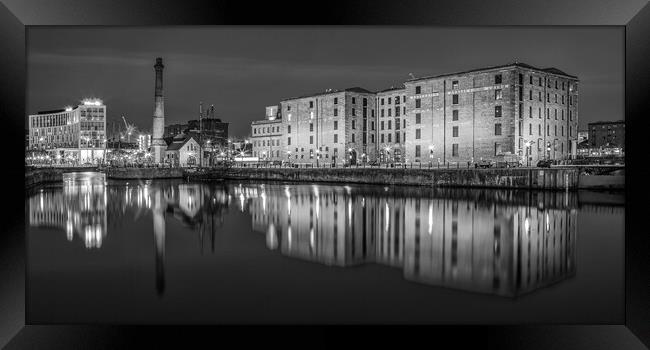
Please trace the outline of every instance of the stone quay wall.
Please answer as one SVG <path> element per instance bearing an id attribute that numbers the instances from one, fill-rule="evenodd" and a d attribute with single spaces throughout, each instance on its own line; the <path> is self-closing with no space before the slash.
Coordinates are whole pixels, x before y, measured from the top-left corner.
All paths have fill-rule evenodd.
<path id="1" fill-rule="evenodd" d="M 574 190 L 578 188 L 579 172 L 574 169 L 462 169 L 401 169 L 337 168 L 307 168 L 303 169 L 289 168 L 231 168 L 223 173 L 224 179 L 243 180 L 261 180 L 311 182 L 355 183 L 387 185 L 409 185 L 439 187 L 511 188 L 545 190 Z"/>
<path id="2" fill-rule="evenodd" d="M 184 178 L 184 170 L 181 168 L 108 168 L 105 171 L 107 179 L 165 179 Z"/>
<path id="3" fill-rule="evenodd" d="M 27 190 L 32 189 L 38 186 L 49 183 L 62 183 L 64 170 L 55 168 L 38 168 L 34 169 L 25 169 L 25 189 Z"/>

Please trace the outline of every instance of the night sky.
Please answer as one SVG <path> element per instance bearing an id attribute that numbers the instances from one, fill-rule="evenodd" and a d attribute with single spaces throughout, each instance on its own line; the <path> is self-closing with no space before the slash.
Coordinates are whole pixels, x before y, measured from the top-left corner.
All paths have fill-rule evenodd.
<path id="1" fill-rule="evenodd" d="M 197 118 L 199 100 L 206 106 L 214 105 L 218 117 L 230 124 L 230 136 L 247 136 L 250 131 L 250 121 L 264 118 L 265 106 L 278 104 L 284 98 L 322 91 L 358 86 L 371 90 L 378 90 L 400 85 L 412 73 L 417 77 L 466 70 L 519 61 L 541 68 L 554 67 L 580 78 L 579 121 L 581 130 L 591 121 L 624 119 L 624 33 L 622 28 L 604 27 L 476 27 L 456 28 L 440 27 L 169 27 L 28 27 L 28 90 L 27 113 L 62 108 L 67 105 L 77 105 L 82 98 L 99 97 L 107 104 L 108 121 L 120 121 L 122 114 L 142 130 L 151 130 L 154 96 L 154 65 L 156 57 L 163 57 L 166 125 Z"/>

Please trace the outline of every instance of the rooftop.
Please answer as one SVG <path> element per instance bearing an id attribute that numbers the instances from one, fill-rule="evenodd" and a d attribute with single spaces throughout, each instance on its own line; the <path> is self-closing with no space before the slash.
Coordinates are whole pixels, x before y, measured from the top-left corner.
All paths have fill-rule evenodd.
<path id="1" fill-rule="evenodd" d="M 545 68 L 538 68 L 525 63 L 519 62 L 515 62 L 507 64 L 480 68 L 457 72 L 423 77 L 406 80 L 409 82 L 424 80 L 442 77 L 459 75 L 474 72 L 484 71 L 510 67 L 517 67 L 535 70 L 553 74 L 560 75 L 572 78 L 578 80 L 577 76 L 570 75 L 558 69 L 553 67 Z"/>
<path id="2" fill-rule="evenodd" d="M 626 122 L 623 120 L 619 120 L 617 121 L 600 121 L 588 123 L 588 125 L 593 125 L 610 124 L 623 124 Z"/>
<path id="3" fill-rule="evenodd" d="M 319 96 L 332 94 L 336 93 L 347 92 L 351 92 L 364 93 L 373 94 L 373 92 L 363 88 L 359 87 L 350 87 L 352 88 L 347 88 L 342 90 L 334 89 L 328 89 L 323 92 L 310 94 L 301 96 L 293 97 L 281 100 L 281 101 L 285 101 L 299 99 Z"/>
<path id="4" fill-rule="evenodd" d="M 396 87 L 390 86 L 392 87 L 383 90 L 377 91 L 375 92 L 377 93 L 381 93 L 405 89 L 405 87 L 402 83 L 400 86 Z"/>

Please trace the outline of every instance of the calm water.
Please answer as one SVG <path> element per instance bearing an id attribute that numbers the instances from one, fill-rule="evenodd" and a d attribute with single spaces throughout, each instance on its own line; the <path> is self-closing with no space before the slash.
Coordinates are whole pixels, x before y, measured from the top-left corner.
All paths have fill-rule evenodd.
<path id="1" fill-rule="evenodd" d="M 363 323 L 622 323 L 624 306 L 624 208 L 621 197 L 608 194 L 478 190 L 437 190 L 413 187 L 351 186 L 316 184 L 250 183 L 243 182 L 193 183 L 182 181 L 106 181 L 101 174 L 81 173 L 66 176 L 64 184 L 45 188 L 25 197 L 28 234 L 27 316 L 29 323 Z"/>

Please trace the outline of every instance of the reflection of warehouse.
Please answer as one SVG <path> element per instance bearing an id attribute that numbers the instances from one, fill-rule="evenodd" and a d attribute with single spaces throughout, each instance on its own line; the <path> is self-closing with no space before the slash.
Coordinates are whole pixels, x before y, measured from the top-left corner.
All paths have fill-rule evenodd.
<path id="1" fill-rule="evenodd" d="M 240 196 L 244 197 L 253 218 L 253 229 L 266 234 L 267 245 L 271 249 L 279 249 L 285 255 L 333 266 L 349 266 L 373 262 L 403 269 L 405 278 L 417 282 L 472 291 L 514 296 L 540 288 L 573 275 L 575 268 L 576 213 L 560 201 L 559 205 L 544 209 L 535 202 L 530 205 L 515 204 L 497 207 L 465 199 L 438 198 L 427 196 L 405 196 L 389 193 L 364 195 L 346 187 L 321 192 L 319 186 L 311 185 L 251 185 L 238 190 Z M 544 199 L 544 204 L 557 202 L 552 199 Z"/>

